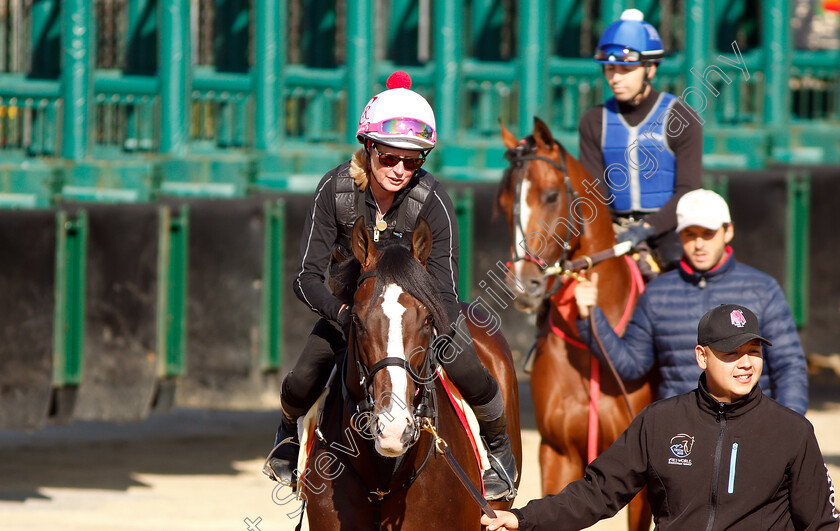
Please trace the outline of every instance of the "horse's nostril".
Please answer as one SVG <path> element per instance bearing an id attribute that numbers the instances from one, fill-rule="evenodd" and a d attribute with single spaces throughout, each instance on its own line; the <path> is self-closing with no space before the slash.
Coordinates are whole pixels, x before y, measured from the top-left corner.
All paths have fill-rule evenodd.
<path id="1" fill-rule="evenodd" d="M 540 294 L 543 288 L 543 282 L 539 280 L 532 280 L 528 282 L 527 287 L 528 293 L 531 295 L 536 295 Z"/>

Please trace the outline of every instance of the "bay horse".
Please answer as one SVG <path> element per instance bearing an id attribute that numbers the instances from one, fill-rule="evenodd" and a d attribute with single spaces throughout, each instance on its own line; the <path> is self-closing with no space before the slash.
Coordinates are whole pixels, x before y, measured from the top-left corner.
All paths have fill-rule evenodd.
<path id="1" fill-rule="evenodd" d="M 375 246 L 361 218 L 354 224 L 351 246 L 354 256 L 339 267 L 332 280 L 346 301 L 354 290 L 347 353 L 339 378 L 334 382 L 319 424 L 318 436 L 308 453 L 308 465 L 301 475 L 300 494 L 305 498 L 310 528 L 319 530 L 394 529 L 480 529 L 481 509 L 435 447 L 432 426 L 480 494 L 482 473 L 470 439 L 446 393 L 445 385 L 452 386 L 437 375 L 433 338 L 436 323 L 446 324 L 446 314 L 432 278 L 423 266 L 431 251 L 432 233 L 427 222 L 421 218 L 412 236 L 410 249 L 399 243 Z M 522 461 L 516 377 L 510 349 L 500 333 L 489 335 L 470 322 L 470 330 L 481 361 L 497 378 L 502 389 L 508 422 L 507 429 L 518 465 Z M 490 502 L 494 508 L 508 509 L 513 501 Z"/>
<path id="2" fill-rule="evenodd" d="M 632 420 L 630 406 L 636 413 L 652 401 L 650 383 L 643 380 L 627 383 L 628 400 L 623 396 L 617 381 L 608 371 L 601 371 L 599 362 L 582 342 L 576 327 L 577 309 L 573 297 L 575 280 L 560 276 L 561 264 L 577 261 L 591 265 L 586 259 L 611 248 L 616 244 L 609 210 L 583 166 L 556 141 L 543 121 L 536 117 L 533 134 L 520 142 L 501 124 L 502 136 L 510 166 L 506 170 L 497 195 L 497 206 L 505 214 L 513 239 L 511 247 L 512 274 L 517 278 L 510 285 L 517 284 L 515 306 L 526 313 L 537 312 L 537 338 L 531 375 L 531 391 L 537 425 L 541 438 L 539 455 L 543 495 L 554 494 L 571 482 L 582 477 L 589 460 L 612 444 Z M 612 257 L 586 269 L 599 273 L 598 305 L 616 331 L 622 335 L 642 288 L 640 278 L 634 275 L 634 265 L 623 257 Z M 644 490 L 629 504 L 629 528 L 633 531 L 649 529 L 651 514 Z"/>

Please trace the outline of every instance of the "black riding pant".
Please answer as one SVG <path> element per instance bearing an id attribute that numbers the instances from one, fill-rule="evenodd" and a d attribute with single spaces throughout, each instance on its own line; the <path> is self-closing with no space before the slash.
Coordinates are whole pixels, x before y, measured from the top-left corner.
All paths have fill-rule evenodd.
<path id="1" fill-rule="evenodd" d="M 317 400 L 328 380 L 333 367 L 339 363 L 340 357 L 345 351 L 347 345 L 339 325 L 322 317 L 315 325 L 307 340 L 303 350 L 294 367 L 284 379 L 281 390 L 281 397 L 283 405 L 287 413 L 295 417 L 305 414 Z"/>
<path id="2" fill-rule="evenodd" d="M 282 402 L 287 413 L 295 417 L 305 414 L 315 402 L 326 384 L 333 366 L 339 363 L 347 345 L 339 325 L 322 318 L 315 325 L 295 366 L 284 379 L 281 391 Z M 481 406 L 491 402 L 498 392 L 499 388 L 495 379 L 478 359 L 473 342 L 466 329 L 464 325 L 452 337 L 444 336 L 434 342 L 437 358 L 466 401 L 472 406 Z"/>

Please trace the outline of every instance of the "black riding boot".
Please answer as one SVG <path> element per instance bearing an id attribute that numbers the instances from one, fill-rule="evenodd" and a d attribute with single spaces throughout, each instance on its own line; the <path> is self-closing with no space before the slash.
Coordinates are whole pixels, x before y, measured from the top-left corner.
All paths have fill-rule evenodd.
<path id="1" fill-rule="evenodd" d="M 516 496 L 515 482 L 519 478 L 515 458 L 512 453 L 510 439 L 506 432 L 506 418 L 504 413 L 499 417 L 493 420 L 484 420 L 478 417 L 478 422 L 481 435 L 488 449 L 488 457 L 491 465 L 491 469 L 484 471 L 485 496 L 486 500 L 511 499 Z"/>
<path id="2" fill-rule="evenodd" d="M 296 419 L 305 415 L 316 402 L 329 378 L 330 373 L 336 362 L 336 353 L 342 352 L 346 345 L 341 329 L 338 325 L 322 318 L 315 325 L 295 366 L 284 379 L 281 388 L 281 402 L 282 418 L 276 434 L 274 445 L 262 471 L 272 479 L 287 484 L 293 483 L 299 448 Z"/>
<path id="3" fill-rule="evenodd" d="M 286 485 L 293 485 L 295 480 L 295 474 L 300 444 L 297 429 L 296 419 L 289 416 L 283 408 L 281 421 L 277 430 L 274 445 L 264 465 L 263 472 L 271 479 Z"/>

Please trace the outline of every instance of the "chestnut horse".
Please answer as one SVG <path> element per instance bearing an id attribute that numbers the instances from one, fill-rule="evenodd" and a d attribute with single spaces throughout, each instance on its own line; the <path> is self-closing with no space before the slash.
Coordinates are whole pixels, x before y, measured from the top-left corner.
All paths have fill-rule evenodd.
<path id="1" fill-rule="evenodd" d="M 375 248 L 361 218 L 355 223 L 350 244 L 356 259 L 345 261 L 334 276 L 335 284 L 343 293 L 353 292 L 348 354 L 324 410 L 319 436 L 309 452 L 308 465 L 298 486 L 306 500 L 310 528 L 319 530 L 358 529 L 480 529 L 481 508 L 436 449 L 430 425 L 443 440 L 480 495 L 481 471 L 471 442 L 447 396 L 445 384 L 436 372 L 436 344 L 432 342 L 436 323 L 446 324 L 446 314 L 432 278 L 423 266 L 431 250 L 432 235 L 428 224 L 421 218 L 411 240 L 411 249 L 397 243 Z M 470 322 L 470 330 L 481 361 L 497 378 L 503 393 L 508 422 L 507 429 L 518 464 L 522 462 L 516 378 L 510 349 L 500 333 L 489 335 Z M 490 503 L 495 508 L 509 508 L 513 501 Z"/>
<path id="2" fill-rule="evenodd" d="M 538 311 L 538 332 L 531 375 L 531 390 L 537 425 L 541 438 L 539 457 L 541 469 L 543 495 L 556 493 L 569 483 L 582 477 L 590 454 L 603 452 L 626 429 L 632 419 L 627 403 L 615 378 L 599 364 L 582 342 L 574 324 L 577 314 L 571 279 L 558 275 L 561 264 L 613 248 L 615 242 L 610 213 L 583 166 L 554 139 L 545 123 L 535 117 L 534 134 L 520 142 L 502 125 L 502 138 L 510 161 L 497 195 L 497 204 L 506 216 L 512 236 L 512 270 L 519 283 L 514 303 L 519 310 L 530 312 Z M 621 335 L 641 290 L 634 283 L 633 266 L 622 257 L 614 257 L 599 262 L 591 268 L 599 275 L 599 305 L 612 327 Z M 648 530 L 650 523 L 650 509 L 643 491 L 629 505 L 629 526 L 631 530 Z M 633 412 L 638 412 L 651 401 L 650 384 L 644 380 L 626 384 Z M 597 419 L 597 435 L 588 433 L 590 418 Z M 590 417 L 590 405 L 597 407 L 598 415 Z M 593 366 L 596 378 L 593 386 Z"/>

